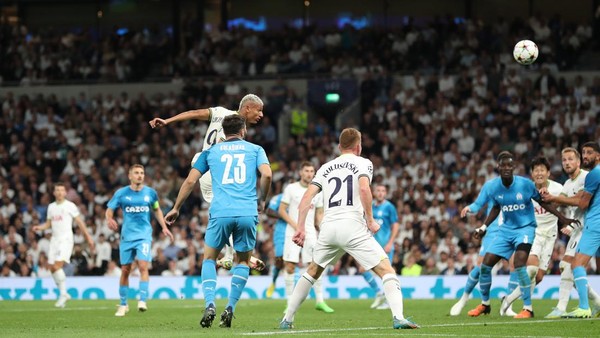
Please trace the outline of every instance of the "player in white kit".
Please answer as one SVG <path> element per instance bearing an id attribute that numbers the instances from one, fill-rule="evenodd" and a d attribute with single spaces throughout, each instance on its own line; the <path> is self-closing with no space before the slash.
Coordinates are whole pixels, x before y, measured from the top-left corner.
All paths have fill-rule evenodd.
<path id="1" fill-rule="evenodd" d="M 74 244 L 73 235 L 73 220 L 77 223 L 87 242 L 91 251 L 94 251 L 94 243 L 92 238 L 88 232 L 82 219 L 81 219 L 79 210 L 74 203 L 66 199 L 67 191 L 63 183 L 55 183 L 53 195 L 57 199 L 48 206 L 47 215 L 47 220 L 44 224 L 32 227 L 33 231 L 42 231 L 52 227 L 52 237 L 50 243 L 48 255 L 48 261 L 51 267 L 52 276 L 59 290 L 59 296 L 55 306 L 61 308 L 65 306 L 67 301 L 70 297 L 66 290 L 66 276 L 63 270 L 64 263 L 69 263 Z"/>
<path id="2" fill-rule="evenodd" d="M 300 164 L 300 180 L 285 187 L 283 193 L 278 212 L 280 217 L 287 223 L 283 254 L 284 267 L 286 272 L 285 279 L 285 284 L 286 298 L 289 300 L 293 290 L 295 281 L 295 271 L 302 255 L 302 262 L 305 267 L 313 260 L 313 249 L 317 241 L 317 228 L 319 224 L 317 217 L 320 221 L 323 211 L 323 196 L 319 194 L 313 198 L 306 220 L 306 235 L 303 248 L 293 242 L 293 237 L 297 229 L 298 213 L 298 209 L 301 200 L 308 187 L 315 175 L 315 170 L 314 166 L 311 162 L 305 161 Z M 314 286 L 316 302 L 316 309 L 328 313 L 332 313 L 335 311 L 327 305 L 324 300 L 321 278 L 316 281 Z"/>
<path id="3" fill-rule="evenodd" d="M 244 117 L 248 123 L 255 124 L 259 122 L 263 115 L 263 101 L 257 96 L 253 94 L 246 94 L 240 101 L 238 111 L 230 110 L 220 106 L 193 110 L 183 112 L 167 119 L 155 118 L 148 123 L 153 128 L 160 128 L 174 122 L 189 120 L 195 120 L 208 121 L 209 123 L 204 139 L 202 150 L 206 150 L 216 143 L 223 141 L 225 138 L 222 127 L 223 117 L 234 114 L 238 114 Z M 199 180 L 201 189 L 202 196 L 206 202 L 211 203 L 213 196 L 211 178 L 210 172 L 206 172 Z M 230 270 L 233 265 L 233 255 L 234 251 L 231 245 L 224 246 L 224 257 L 216 263 Z M 252 256 L 251 263 L 251 268 L 258 270 L 262 270 L 265 266 L 263 262 Z M 198 152 L 194 156 L 191 162 L 192 167 L 202 152 Z"/>
<path id="4" fill-rule="evenodd" d="M 534 287 L 541 282 L 548 268 L 558 233 L 558 218 L 540 206 L 538 202 L 532 200 L 535 211 L 535 217 L 537 225 L 533 242 L 527 262 L 527 272 L 531 281 L 531 294 L 533 294 Z M 541 156 L 533 159 L 531 164 L 532 178 L 538 190 L 544 189 L 553 194 L 557 195 L 561 193 L 563 186 L 556 182 L 549 179 L 550 175 L 550 164 L 547 158 Z M 512 303 L 521 296 L 521 292 L 520 288 L 515 288 L 511 294 L 503 298 L 502 304 L 500 309 L 500 313 L 503 317 Z"/>
<path id="5" fill-rule="evenodd" d="M 563 171 L 570 177 L 565 183 L 561 194 L 554 194 L 543 191 L 542 196 L 544 200 L 567 207 L 567 217 L 579 220 L 580 224 L 572 224 L 560 230 L 565 234 L 570 236 L 564 255 L 560 263 L 561 275 L 559 291 L 559 299 L 556 307 L 544 318 L 560 318 L 565 314 L 574 282 L 573 272 L 571 267 L 582 232 L 584 224 L 584 211 L 578 207 L 578 199 L 583 190 L 585 181 L 588 171 L 580 168 L 580 153 L 574 148 L 569 147 L 561 150 Z M 592 168 L 596 165 L 594 149 L 586 149 L 585 144 L 582 150 L 584 154 L 583 159 L 583 165 L 587 168 Z M 594 290 L 588 289 L 588 296 L 593 302 L 596 313 L 600 308 L 597 304 L 600 300 Z"/>
<path id="6" fill-rule="evenodd" d="M 292 329 L 295 313 L 308 294 L 313 285 L 328 265 L 333 264 L 346 252 L 355 258 L 357 262 L 367 270 L 372 270 L 381 277 L 385 295 L 393 315 L 393 329 L 414 329 L 420 327 L 408 319 L 404 318 L 402 295 L 398 278 L 385 252 L 372 235 L 379 230 L 379 225 L 374 219 L 372 209 L 372 196 L 370 185 L 373 173 L 372 161 L 359 156 L 362 150 L 360 132 L 352 127 L 342 130 L 339 139 L 339 148 L 341 155 L 321 167 L 302 198 L 299 208 L 299 214 L 296 232 L 293 239 L 296 244 L 303 246 L 306 234 L 306 220 L 314 197 L 321 191 L 323 192 L 324 214 L 317 241 L 313 251 L 313 260 L 296 285 L 288 303 L 286 314 L 280 323 L 280 329 L 286 330 Z"/>

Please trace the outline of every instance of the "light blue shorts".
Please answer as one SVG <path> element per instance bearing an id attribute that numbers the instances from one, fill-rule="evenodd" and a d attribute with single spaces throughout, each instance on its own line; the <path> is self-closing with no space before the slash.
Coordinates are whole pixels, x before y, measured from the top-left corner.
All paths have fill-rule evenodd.
<path id="1" fill-rule="evenodd" d="M 596 231 L 592 230 L 587 226 L 585 226 L 580 240 L 577 249 L 576 253 L 581 253 L 592 257 L 597 256 L 595 257 L 600 257 L 600 231 Z"/>
<path id="2" fill-rule="evenodd" d="M 240 216 L 238 217 L 227 217 L 211 218 L 208 225 L 205 236 L 205 242 L 208 246 L 216 249 L 220 251 L 224 245 L 229 243 L 229 238 L 231 234 L 233 237 L 233 247 L 236 252 L 245 252 L 252 251 L 256 244 L 256 227 L 258 223 L 258 216 Z"/>
<path id="3" fill-rule="evenodd" d="M 518 229 L 512 229 L 500 228 L 493 240 L 487 252 L 509 260 L 519 244 L 532 244 L 535 236 L 535 226 L 528 226 Z"/>
<path id="4" fill-rule="evenodd" d="M 275 253 L 275 257 L 283 257 L 284 246 L 285 240 L 285 233 L 287 225 L 288 224 L 284 222 L 282 223 L 278 222 L 275 224 L 275 228 L 273 236 L 273 242 Z"/>
<path id="5" fill-rule="evenodd" d="M 125 241 L 120 243 L 119 249 L 120 257 L 120 261 L 121 265 L 125 265 L 133 263 L 134 259 L 152 262 L 151 251 L 151 247 L 152 239 L 139 239 L 141 240 L 129 241 Z"/>

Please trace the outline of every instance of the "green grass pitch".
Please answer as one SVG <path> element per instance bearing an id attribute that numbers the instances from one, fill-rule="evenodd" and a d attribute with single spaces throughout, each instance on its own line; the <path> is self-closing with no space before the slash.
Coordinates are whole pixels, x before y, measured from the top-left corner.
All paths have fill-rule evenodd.
<path id="1" fill-rule="evenodd" d="M 123 318 L 114 317 L 117 301 L 113 300 L 69 301 L 65 309 L 55 309 L 52 301 L 0 301 L 0 337 L 76 337 L 80 338 L 99 337 L 186 337 L 197 336 L 230 337 L 282 335 L 319 337 L 324 336 L 383 336 L 398 335 L 427 337 L 600 337 L 600 319 L 569 319 L 547 320 L 543 318 L 555 304 L 556 300 L 534 300 L 535 319 L 519 320 L 498 316 L 499 300 L 492 301 L 492 315 L 469 319 L 465 312 L 479 303 L 472 299 L 459 317 L 449 317 L 448 312 L 455 300 L 405 300 L 405 314 L 423 327 L 419 330 L 393 330 L 390 310 L 369 310 L 370 300 L 329 300 L 328 304 L 336 310 L 334 314 L 325 314 L 314 309 L 314 300 L 310 299 L 304 303 L 295 320 L 296 329 L 289 331 L 279 331 L 278 326 L 285 304 L 282 300 L 243 300 L 238 305 L 231 329 L 218 328 L 218 321 L 225 302 L 221 299 L 217 304 L 217 317 L 211 328 L 201 328 L 198 324 L 203 312 L 203 300 L 150 300 L 148 304 L 149 310 L 143 314 L 136 311 L 136 301 L 130 301 L 131 311 Z M 576 306 L 576 301 L 571 300 L 570 306 Z M 517 310 L 520 304 L 515 304 Z"/>

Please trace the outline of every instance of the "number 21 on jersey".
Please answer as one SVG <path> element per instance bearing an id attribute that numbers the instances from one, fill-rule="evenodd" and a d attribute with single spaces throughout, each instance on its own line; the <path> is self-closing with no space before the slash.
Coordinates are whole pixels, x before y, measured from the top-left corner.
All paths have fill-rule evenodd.
<path id="1" fill-rule="evenodd" d="M 223 174 L 222 183 L 223 185 L 236 183 L 241 184 L 245 182 L 246 178 L 246 166 L 244 162 L 245 154 L 223 154 L 221 157 L 221 162 L 225 162 L 225 166 Z"/>

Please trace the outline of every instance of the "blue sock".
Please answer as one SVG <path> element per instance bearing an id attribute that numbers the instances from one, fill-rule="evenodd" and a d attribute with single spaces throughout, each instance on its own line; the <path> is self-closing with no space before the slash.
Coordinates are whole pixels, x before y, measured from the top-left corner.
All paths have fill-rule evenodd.
<path id="1" fill-rule="evenodd" d="M 579 266 L 575 268 L 574 267 L 573 272 L 574 280 L 578 295 L 579 295 L 579 309 L 589 309 L 588 288 L 588 282 L 586 270 L 583 266 Z"/>
<path id="2" fill-rule="evenodd" d="M 248 279 L 250 268 L 245 265 L 237 265 L 233 270 L 233 275 L 231 281 L 231 289 L 229 297 L 229 301 L 227 307 L 231 306 L 233 312 L 235 312 L 236 305 L 240 298 Z"/>
<path id="3" fill-rule="evenodd" d="M 145 302 L 147 300 L 149 284 L 149 281 L 140 281 L 139 285 L 139 289 L 140 301 L 144 301 Z"/>
<path id="4" fill-rule="evenodd" d="M 519 284 L 518 279 L 518 275 L 515 270 L 510 273 L 510 276 L 508 286 L 508 293 L 506 294 L 511 294 L 516 288 Z"/>
<path id="5" fill-rule="evenodd" d="M 527 271 L 526 267 L 522 266 L 524 267 L 515 268 L 514 272 L 518 277 L 519 285 L 522 295 L 524 306 L 531 306 L 532 302 L 531 301 L 531 281 Z"/>
<path id="6" fill-rule="evenodd" d="M 365 280 L 375 292 L 377 295 L 380 291 L 380 289 L 371 271 L 366 271 L 362 273 L 362 275 Z"/>
<path id="7" fill-rule="evenodd" d="M 279 274 L 281 270 L 279 268 L 275 267 L 274 266 L 273 271 L 272 283 L 275 284 Z"/>
<path id="8" fill-rule="evenodd" d="M 471 294 L 476 285 L 478 284 L 480 276 L 480 270 L 481 270 L 479 266 L 475 266 L 469 274 L 468 277 L 464 292 L 467 294 Z"/>
<path id="9" fill-rule="evenodd" d="M 491 285 L 492 279 L 491 273 L 492 267 L 484 264 L 482 264 L 481 266 L 480 279 L 479 277 L 480 284 L 480 288 L 483 302 L 489 304 L 490 292 Z"/>
<path id="10" fill-rule="evenodd" d="M 124 285 L 120 285 L 119 290 L 120 301 L 120 305 L 127 305 L 127 299 L 129 288 L 128 286 Z"/>
<path id="11" fill-rule="evenodd" d="M 215 291 L 217 283 L 216 264 L 214 260 L 207 259 L 203 262 L 201 271 L 202 283 L 202 290 L 204 295 L 205 303 L 205 307 L 215 304 Z"/>

